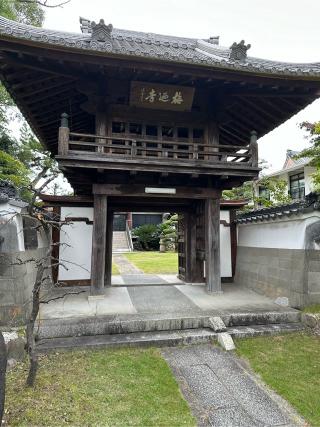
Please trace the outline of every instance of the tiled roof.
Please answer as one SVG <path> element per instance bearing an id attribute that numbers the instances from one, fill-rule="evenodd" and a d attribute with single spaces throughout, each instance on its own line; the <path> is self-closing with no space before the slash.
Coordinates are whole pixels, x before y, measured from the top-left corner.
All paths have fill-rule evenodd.
<path id="1" fill-rule="evenodd" d="M 284 164 L 283 169 L 284 170 L 297 166 L 303 166 L 308 164 L 311 160 L 311 159 L 307 157 L 295 158 L 300 152 L 299 151 L 287 150 L 286 156 L 286 160 Z"/>
<path id="2" fill-rule="evenodd" d="M 310 193 L 304 200 L 296 202 L 289 204 L 281 205 L 274 207 L 259 209 L 244 213 L 238 213 L 236 220 L 237 224 L 267 221 L 283 218 L 289 216 L 295 215 L 302 214 L 315 210 L 320 210 L 320 196 L 313 193 Z"/>
<path id="3" fill-rule="evenodd" d="M 71 33 L 39 28 L 15 22 L 0 16 L 0 37 L 30 40 L 45 45 L 51 45 L 86 51 L 104 52 L 109 56 L 128 56 L 149 58 L 168 62 L 189 63 L 212 68 L 243 71 L 267 74 L 316 77 L 320 79 L 320 63 L 313 63 L 309 64 L 272 61 L 248 56 L 240 60 L 230 58 L 231 49 L 217 45 L 217 38 L 203 40 L 191 38 L 186 38 L 116 29 L 111 27 L 110 38 L 100 41 L 93 38 L 91 33 Z"/>

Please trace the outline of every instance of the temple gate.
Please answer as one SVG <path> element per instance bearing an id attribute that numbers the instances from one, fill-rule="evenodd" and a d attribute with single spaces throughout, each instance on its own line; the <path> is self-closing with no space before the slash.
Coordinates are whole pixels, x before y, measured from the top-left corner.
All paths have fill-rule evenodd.
<path id="1" fill-rule="evenodd" d="M 104 287 L 111 284 L 112 222 L 114 212 L 133 211 L 166 211 L 180 213 L 179 234 L 179 276 L 189 282 L 206 282 L 208 293 L 221 292 L 219 240 L 220 200 L 222 191 L 256 178 L 259 172 L 257 140 L 296 113 L 318 97 L 320 88 L 320 64 L 289 64 L 257 59 L 246 55 L 250 46 L 241 41 L 228 48 L 220 47 L 218 37 L 201 40 L 166 36 L 116 29 L 102 20 L 97 24 L 82 19 L 82 32 L 77 35 L 27 26 L 0 17 L 0 35 L 1 79 L 40 140 L 53 154 L 75 191 L 75 196 L 93 198 L 94 213 L 92 249 L 91 294 L 102 295 Z"/>

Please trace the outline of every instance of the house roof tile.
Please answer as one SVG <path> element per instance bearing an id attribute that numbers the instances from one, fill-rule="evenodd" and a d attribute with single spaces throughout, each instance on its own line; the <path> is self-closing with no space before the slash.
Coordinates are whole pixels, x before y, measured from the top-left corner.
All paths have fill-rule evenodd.
<path id="1" fill-rule="evenodd" d="M 96 52 L 103 52 L 107 55 L 142 57 L 170 62 L 185 63 L 190 63 L 201 66 L 258 73 L 280 75 L 289 75 L 303 77 L 315 77 L 320 78 L 320 63 L 293 63 L 268 60 L 248 56 L 242 60 L 230 59 L 231 49 L 217 45 L 217 38 L 204 40 L 200 39 L 179 37 L 125 30 L 113 28 L 110 34 L 110 40 L 101 41 L 93 40 L 91 32 L 77 33 L 64 32 L 40 28 L 16 22 L 0 17 L 0 37 L 30 40 L 44 45 L 50 45 L 73 49 Z"/>

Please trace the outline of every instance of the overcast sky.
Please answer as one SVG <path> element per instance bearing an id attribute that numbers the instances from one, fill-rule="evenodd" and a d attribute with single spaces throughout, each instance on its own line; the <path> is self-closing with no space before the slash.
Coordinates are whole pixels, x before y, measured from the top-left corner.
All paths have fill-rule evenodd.
<path id="1" fill-rule="evenodd" d="M 229 47 L 233 42 L 243 39 L 252 46 L 248 54 L 252 56 L 291 62 L 320 62 L 320 0 L 182 0 L 73 0 L 62 8 L 46 9 L 46 19 L 44 27 L 54 29 L 75 32 L 80 32 L 79 15 L 97 22 L 101 18 L 119 28 L 189 37 L 202 38 L 219 35 L 221 45 Z M 271 163 L 271 170 L 276 170 L 281 168 L 285 158 L 286 149 L 300 150 L 308 144 L 304 134 L 297 125 L 304 120 L 313 121 L 320 120 L 320 100 L 318 100 L 269 134 L 259 140 L 260 157 Z"/>

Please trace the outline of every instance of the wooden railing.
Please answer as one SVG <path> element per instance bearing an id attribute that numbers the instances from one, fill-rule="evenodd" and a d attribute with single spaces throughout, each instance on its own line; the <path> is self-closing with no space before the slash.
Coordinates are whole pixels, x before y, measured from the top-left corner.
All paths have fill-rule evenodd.
<path id="1" fill-rule="evenodd" d="M 91 154 L 96 155 L 99 159 L 116 157 L 125 159 L 146 160 L 151 159 L 189 162 L 232 163 L 239 163 L 257 167 L 258 163 L 257 139 L 256 132 L 252 131 L 250 142 L 247 147 L 243 147 L 235 145 L 205 144 L 201 140 L 193 142 L 169 139 L 165 140 L 138 138 L 134 139 L 125 135 L 120 137 L 115 135 L 108 136 L 70 132 L 67 123 L 67 119 L 63 115 L 59 135 L 59 155 L 64 156 L 71 154 Z"/>

